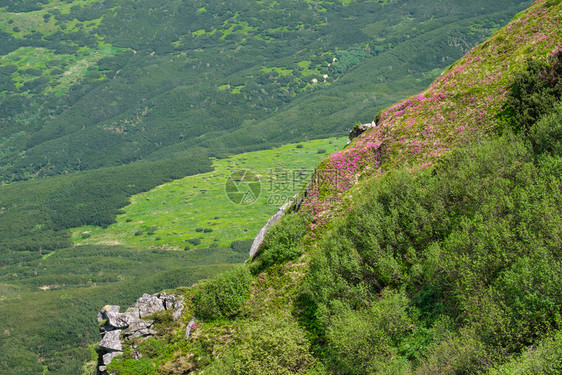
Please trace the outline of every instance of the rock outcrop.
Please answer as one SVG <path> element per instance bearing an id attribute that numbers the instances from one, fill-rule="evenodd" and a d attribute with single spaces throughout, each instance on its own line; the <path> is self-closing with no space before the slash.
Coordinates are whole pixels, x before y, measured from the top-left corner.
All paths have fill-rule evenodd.
<path id="1" fill-rule="evenodd" d="M 348 143 L 355 138 L 359 136 L 366 131 L 376 126 L 376 124 L 374 120 L 373 122 L 364 124 L 358 124 L 356 125 L 350 130 L 349 135 L 349 139 Z"/>
<path id="2" fill-rule="evenodd" d="M 103 374 L 107 374 L 107 365 L 116 357 L 123 353 L 123 339 L 131 337 L 149 337 L 157 333 L 152 327 L 155 320 L 147 320 L 143 318 L 165 310 L 171 310 L 173 319 L 177 321 L 179 319 L 184 308 L 183 298 L 167 294 L 163 292 L 153 295 L 145 294 L 137 300 L 133 306 L 129 308 L 123 313 L 119 313 L 120 307 L 116 305 L 107 305 L 102 308 L 98 315 L 98 321 L 102 338 L 99 344 L 101 351 L 102 363 L 99 367 L 99 371 Z"/>
<path id="3" fill-rule="evenodd" d="M 187 341 L 191 337 L 191 333 L 196 323 L 196 321 L 195 317 L 192 317 L 186 328 L 185 333 L 185 338 Z"/>
<path id="4" fill-rule="evenodd" d="M 249 255 L 249 259 L 252 259 L 256 255 L 259 250 L 259 248 L 263 241 L 265 237 L 266 232 L 270 227 L 281 219 L 285 214 L 287 209 L 292 202 L 290 201 L 285 204 L 280 208 L 276 214 L 271 217 L 263 228 L 257 234 L 251 247 Z"/>

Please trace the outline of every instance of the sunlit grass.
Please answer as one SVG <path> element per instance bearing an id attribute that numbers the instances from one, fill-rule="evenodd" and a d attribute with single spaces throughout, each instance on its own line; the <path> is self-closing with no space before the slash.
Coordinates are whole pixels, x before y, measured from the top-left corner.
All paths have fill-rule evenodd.
<path id="1" fill-rule="evenodd" d="M 318 163 L 327 154 L 319 152 L 333 153 L 341 149 L 345 143 L 345 138 L 318 140 L 301 143 L 302 147 L 292 144 L 269 150 L 248 153 L 214 161 L 214 171 L 207 173 L 188 177 L 162 185 L 148 192 L 136 195 L 131 198 L 131 204 L 123 209 L 125 213 L 117 217 L 117 222 L 105 229 L 93 226 L 84 226 L 73 230 L 73 238 L 76 244 L 96 244 L 121 245 L 142 248 L 150 248 L 154 247 L 179 250 L 193 246 L 189 241 L 197 238 L 202 243 L 196 247 L 207 247 L 212 245 L 227 246 L 233 241 L 254 237 L 270 216 L 308 182 L 312 171 Z M 243 205 L 236 204 L 230 201 L 225 191 L 225 183 L 230 174 L 237 169 L 246 169 L 254 171 L 260 177 L 262 190 L 258 199 L 253 204 Z M 295 175 L 293 171 L 305 170 L 304 174 Z"/>

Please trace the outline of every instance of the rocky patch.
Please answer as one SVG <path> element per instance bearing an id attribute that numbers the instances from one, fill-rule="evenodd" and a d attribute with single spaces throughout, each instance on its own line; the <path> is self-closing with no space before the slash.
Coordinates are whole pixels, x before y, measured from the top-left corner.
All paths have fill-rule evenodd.
<path id="1" fill-rule="evenodd" d="M 99 344 L 101 351 L 101 359 L 102 365 L 99 366 L 99 371 L 103 374 L 107 374 L 107 365 L 116 357 L 122 354 L 123 339 L 131 337 L 150 337 L 157 333 L 153 328 L 154 320 L 148 320 L 144 318 L 159 312 L 167 310 L 172 310 L 172 318 L 177 321 L 179 319 L 184 308 L 183 298 L 167 294 L 163 292 L 153 295 L 145 294 L 137 300 L 133 306 L 129 308 L 123 313 L 119 313 L 120 307 L 116 305 L 107 305 L 102 308 L 98 314 L 98 321 L 102 338 Z"/>

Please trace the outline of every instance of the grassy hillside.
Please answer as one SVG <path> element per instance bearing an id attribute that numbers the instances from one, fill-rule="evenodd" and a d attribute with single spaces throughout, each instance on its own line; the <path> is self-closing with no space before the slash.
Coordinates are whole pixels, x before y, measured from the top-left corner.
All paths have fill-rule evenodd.
<path id="1" fill-rule="evenodd" d="M 245 153 L 228 158 L 215 160 L 212 172 L 190 176 L 164 184 L 152 190 L 131 197 L 131 204 L 121 209 L 124 213 L 117 216 L 117 222 L 106 228 L 88 226 L 72 229 L 75 245 L 92 244 L 115 244 L 138 248 L 162 248 L 183 250 L 185 248 L 217 246 L 229 246 L 234 240 L 253 239 L 269 217 L 277 212 L 278 208 L 289 201 L 295 194 L 300 193 L 313 174 L 313 166 L 325 157 L 326 152 L 331 153 L 341 149 L 346 142 L 345 138 L 310 141 L 298 144 L 289 144 L 275 149 Z M 227 194 L 227 182 L 231 174 L 247 170 L 259 177 L 259 198 L 246 204 L 231 201 Z"/>
<path id="2" fill-rule="evenodd" d="M 560 373 L 562 294 L 560 252 L 562 248 L 562 76 L 561 1 L 537 1 L 507 26 L 451 67 L 424 92 L 381 112 L 377 117 L 378 125 L 320 164 L 304 209 L 288 215 L 270 231 L 253 263 L 181 291 L 190 303 L 181 323 L 173 324 L 161 317 L 157 337 L 130 341 L 122 357 L 113 361 L 109 368 L 119 374 L 189 373 L 222 374 L 434 374 L 449 373 L 478 374 Z M 182 335 L 191 316 L 198 318 L 192 338 L 187 342 Z"/>
<path id="3" fill-rule="evenodd" d="M 440 70 L 506 21 L 526 3 L 515 0 L 490 3 L 450 1 L 448 8 L 426 0 L 404 8 L 399 2 L 356 2 L 313 4 L 288 1 L 269 5 L 241 0 L 231 4 L 194 5 L 170 0 L 155 8 L 153 2 L 0 2 L 1 74 L 0 117 L 0 180 L 12 183 L 0 186 L 0 263 L 5 266 L 33 260 L 53 250 L 70 246 L 67 229 L 87 225 L 106 227 L 114 223 L 119 210 L 127 204 L 131 195 L 146 191 L 170 180 L 208 171 L 213 158 L 251 150 L 266 149 L 288 142 L 345 134 L 358 120 L 370 120 L 377 110 L 426 86 Z"/>

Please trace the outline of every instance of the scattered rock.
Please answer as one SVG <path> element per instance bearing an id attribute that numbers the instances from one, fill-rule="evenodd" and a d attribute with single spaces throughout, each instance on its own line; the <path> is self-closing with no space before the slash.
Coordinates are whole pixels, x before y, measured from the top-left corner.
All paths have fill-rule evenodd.
<path id="1" fill-rule="evenodd" d="M 269 228 L 270 227 L 281 219 L 285 214 L 287 209 L 291 202 L 288 202 L 280 208 L 277 213 L 270 218 L 266 224 L 258 233 L 254 240 L 249 254 L 251 260 L 259 250 L 259 248 L 263 241 L 266 233 Z"/>
<path id="2" fill-rule="evenodd" d="M 142 297 L 138 299 L 134 306 L 139 309 L 140 318 L 151 315 L 158 312 L 165 310 L 164 304 L 162 300 L 155 295 L 150 295 L 145 293 Z"/>
<path id="3" fill-rule="evenodd" d="M 110 352 L 102 356 L 102 360 L 105 367 L 106 366 L 116 357 L 123 354 L 123 352 L 121 351 L 113 351 L 115 352 Z"/>
<path id="4" fill-rule="evenodd" d="M 114 330 L 105 332 L 104 336 L 99 344 L 100 348 L 105 349 L 109 351 L 122 351 L 122 345 L 120 337 L 121 330 Z"/>
<path id="5" fill-rule="evenodd" d="M 174 302 L 173 307 L 174 311 L 172 316 L 174 321 L 178 321 L 181 316 L 182 313 L 184 308 L 184 305 L 182 300 L 178 300 Z"/>
<path id="6" fill-rule="evenodd" d="M 128 326 L 128 323 L 126 317 L 119 313 L 120 307 L 115 305 L 105 305 L 102 309 L 98 315 L 98 322 L 100 322 L 104 319 L 107 320 L 107 325 L 116 328 L 123 328 Z"/>
<path id="7" fill-rule="evenodd" d="M 164 307 L 167 310 L 171 309 L 173 307 L 175 300 L 175 296 L 171 295 L 167 295 L 165 292 L 162 292 L 159 297 L 159 299 L 163 301 Z"/>
<path id="8" fill-rule="evenodd" d="M 190 339 L 191 333 L 196 321 L 195 318 L 196 317 L 192 317 L 186 328 L 185 333 L 185 339 L 188 340 Z"/>
<path id="9" fill-rule="evenodd" d="M 153 295 L 145 294 L 135 302 L 134 306 L 129 308 L 123 313 L 119 313 L 120 307 L 115 305 L 106 305 L 100 311 L 97 318 L 100 325 L 100 330 L 102 338 L 99 344 L 101 351 L 102 361 L 103 365 L 99 366 L 99 371 L 103 374 L 107 374 L 106 369 L 107 365 L 117 356 L 121 355 L 123 344 L 121 340 L 121 332 L 125 338 L 136 337 L 149 337 L 155 335 L 156 331 L 152 327 L 155 320 L 144 320 L 143 318 L 165 310 L 173 310 L 173 318 L 177 321 L 181 316 L 184 307 L 183 298 L 163 293 Z M 136 353 L 135 358 L 141 354 Z M 189 328 L 193 325 L 190 321 Z"/>
<path id="10" fill-rule="evenodd" d="M 123 332 L 125 336 L 132 337 L 137 337 L 153 335 L 157 332 L 149 328 L 154 324 L 154 320 L 136 320 L 129 325 L 127 329 Z"/>
<path id="11" fill-rule="evenodd" d="M 372 123 L 360 124 L 355 125 L 350 131 L 349 134 L 349 141 L 350 141 L 357 137 L 369 129 L 370 129 L 376 126 L 376 124 L 374 120 Z"/>

